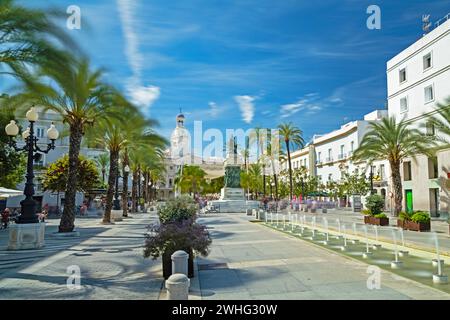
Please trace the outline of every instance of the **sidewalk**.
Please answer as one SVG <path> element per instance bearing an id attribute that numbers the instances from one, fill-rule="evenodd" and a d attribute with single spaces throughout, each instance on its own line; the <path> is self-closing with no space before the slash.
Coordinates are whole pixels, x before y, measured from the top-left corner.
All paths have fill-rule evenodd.
<path id="1" fill-rule="evenodd" d="M 450 236 L 448 232 L 448 222 L 431 220 L 431 232 L 419 232 L 403 230 L 405 246 L 430 252 L 435 252 L 435 248 L 434 231 L 438 235 L 439 249 L 441 254 L 450 257 Z M 364 234 L 363 226 L 365 226 L 364 221 L 364 217 L 362 214 L 340 209 L 329 209 L 327 213 L 318 212 L 314 213 L 290 210 L 292 214 L 297 214 L 301 216 L 305 215 L 308 222 L 311 223 L 312 217 L 316 217 L 317 226 L 323 226 L 324 222 L 323 217 L 327 219 L 330 230 L 338 231 L 339 226 L 337 220 L 338 218 L 341 225 L 345 225 L 348 233 L 353 233 L 353 224 L 356 224 L 356 231 L 358 235 L 363 236 Z M 396 228 L 397 221 L 397 217 L 389 217 L 390 223 L 390 227 L 377 227 L 379 239 L 388 242 L 393 242 L 392 237 L 392 228 Z M 373 226 L 367 225 L 369 238 L 375 239 L 375 230 Z M 288 219 L 288 210 L 279 211 L 280 220 L 284 214 L 286 219 Z"/>
<path id="2" fill-rule="evenodd" d="M 50 237 L 51 233 L 56 231 L 59 220 L 49 220 L 46 229 L 46 247 L 38 250 L 6 251 L 8 231 L 3 229 L 0 233 L 0 299 L 151 299 L 155 300 L 159 297 L 163 281 L 160 260 L 143 259 L 142 248 L 146 227 L 154 218 L 147 214 L 134 214 L 132 218 L 124 220 L 113 225 L 100 225 L 100 219 L 84 218 L 78 218 L 76 222 L 77 228 L 82 235 L 78 238 L 55 239 Z M 66 271 L 69 266 L 79 266 L 81 273 L 81 289 L 71 289 L 67 287 L 67 281 L 71 273 Z"/>
<path id="3" fill-rule="evenodd" d="M 213 239 L 210 255 L 205 258 L 199 257 L 195 260 L 198 266 L 201 299 L 231 299 L 235 300 L 250 299 L 449 299 L 450 296 L 443 292 L 385 271 L 381 271 L 382 280 L 381 289 L 371 290 L 367 288 L 367 272 L 368 264 L 353 260 L 320 247 L 266 227 L 258 223 L 250 223 L 251 218 L 239 213 L 201 215 L 199 221 L 207 226 Z"/>

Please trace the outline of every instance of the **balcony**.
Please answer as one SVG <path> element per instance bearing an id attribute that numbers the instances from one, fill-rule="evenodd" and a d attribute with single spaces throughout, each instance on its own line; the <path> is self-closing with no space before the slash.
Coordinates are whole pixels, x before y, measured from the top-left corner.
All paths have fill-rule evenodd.
<path id="1" fill-rule="evenodd" d="M 338 155 L 338 160 L 342 160 L 347 158 L 345 157 L 348 156 L 344 153 Z"/>

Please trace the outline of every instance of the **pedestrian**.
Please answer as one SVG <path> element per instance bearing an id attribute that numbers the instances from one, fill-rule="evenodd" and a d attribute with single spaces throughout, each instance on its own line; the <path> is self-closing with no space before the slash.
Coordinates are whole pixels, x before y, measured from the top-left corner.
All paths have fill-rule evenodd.
<path id="1" fill-rule="evenodd" d="M 9 208 L 5 208 L 1 215 L 2 218 L 2 222 L 3 228 L 7 229 L 6 228 L 8 227 L 10 215 L 10 211 Z"/>

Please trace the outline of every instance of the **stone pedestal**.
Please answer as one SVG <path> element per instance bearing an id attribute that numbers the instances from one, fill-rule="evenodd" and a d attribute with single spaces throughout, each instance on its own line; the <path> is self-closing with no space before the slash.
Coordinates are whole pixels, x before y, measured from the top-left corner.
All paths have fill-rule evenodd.
<path id="1" fill-rule="evenodd" d="M 111 210 L 111 220 L 115 221 L 114 222 L 118 221 L 122 221 L 123 219 L 123 210 Z"/>
<path id="2" fill-rule="evenodd" d="M 175 273 L 183 274 L 187 276 L 188 276 L 188 260 L 189 256 L 186 252 L 182 250 L 177 251 L 171 255 L 172 265 L 172 274 L 177 274 Z"/>
<path id="3" fill-rule="evenodd" d="M 225 187 L 221 189 L 221 195 L 220 199 L 223 200 L 245 200 L 245 194 L 243 189 L 241 188 L 231 188 Z"/>
<path id="4" fill-rule="evenodd" d="M 182 274 L 173 274 L 166 280 L 165 284 L 167 291 L 167 300 L 188 300 L 188 296 L 190 281 L 186 275 Z"/>
<path id="5" fill-rule="evenodd" d="M 10 224 L 8 250 L 40 249 L 45 245 L 44 239 L 45 231 L 45 223 L 41 222 L 42 223 L 16 224 Z"/>

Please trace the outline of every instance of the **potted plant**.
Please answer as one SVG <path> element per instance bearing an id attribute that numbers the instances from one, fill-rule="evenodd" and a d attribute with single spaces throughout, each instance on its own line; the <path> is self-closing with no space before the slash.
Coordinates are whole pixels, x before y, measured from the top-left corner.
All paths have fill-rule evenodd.
<path id="1" fill-rule="evenodd" d="M 399 216 L 399 218 L 397 221 L 397 226 L 402 228 L 406 230 L 419 231 L 431 231 L 431 221 L 430 217 L 428 213 L 423 211 L 417 211 L 410 213 L 402 211 Z"/>
<path id="2" fill-rule="evenodd" d="M 384 206 L 384 199 L 379 195 L 374 194 L 367 197 L 365 205 L 368 208 L 361 211 L 364 215 L 364 223 L 367 224 L 377 225 L 381 226 L 385 226 L 389 225 L 389 219 L 385 214 L 381 212 Z"/>
<path id="3" fill-rule="evenodd" d="M 163 276 L 166 280 L 172 273 L 171 264 L 171 255 L 178 250 L 183 250 L 189 254 L 188 265 L 188 276 L 193 278 L 194 274 L 193 262 L 195 252 L 206 257 L 209 253 L 209 247 L 212 242 L 209 233 L 203 225 L 196 223 L 197 214 L 196 216 L 197 208 L 195 202 L 189 196 L 183 196 L 169 201 L 163 206 L 158 207 L 159 220 L 160 224 L 153 224 L 149 226 L 149 232 L 146 236 L 144 247 L 144 257 L 151 257 L 155 259 L 162 256 L 163 272 Z"/>
<path id="4" fill-rule="evenodd" d="M 423 211 L 416 211 L 411 217 L 410 221 L 408 221 L 407 229 L 410 230 L 422 232 L 420 231 L 430 231 L 431 229 L 431 219 L 428 213 Z"/>
<path id="5" fill-rule="evenodd" d="M 404 228 L 402 229 L 407 229 L 407 225 L 408 223 L 411 219 L 411 214 L 407 212 L 403 211 L 401 211 L 397 220 L 397 227 Z"/>
<path id="6" fill-rule="evenodd" d="M 171 255 L 178 250 L 183 250 L 189 254 L 188 265 L 188 276 L 193 278 L 194 274 L 193 261 L 195 253 L 205 256 L 209 255 L 209 247 L 212 242 L 209 233 L 204 226 L 194 222 L 190 219 L 179 221 L 171 222 L 158 225 L 154 224 L 149 227 L 150 233 L 146 235 L 144 247 L 144 257 L 151 257 L 155 260 L 162 255 L 163 272 L 163 276 L 166 280 L 171 275 L 172 271 Z"/>

